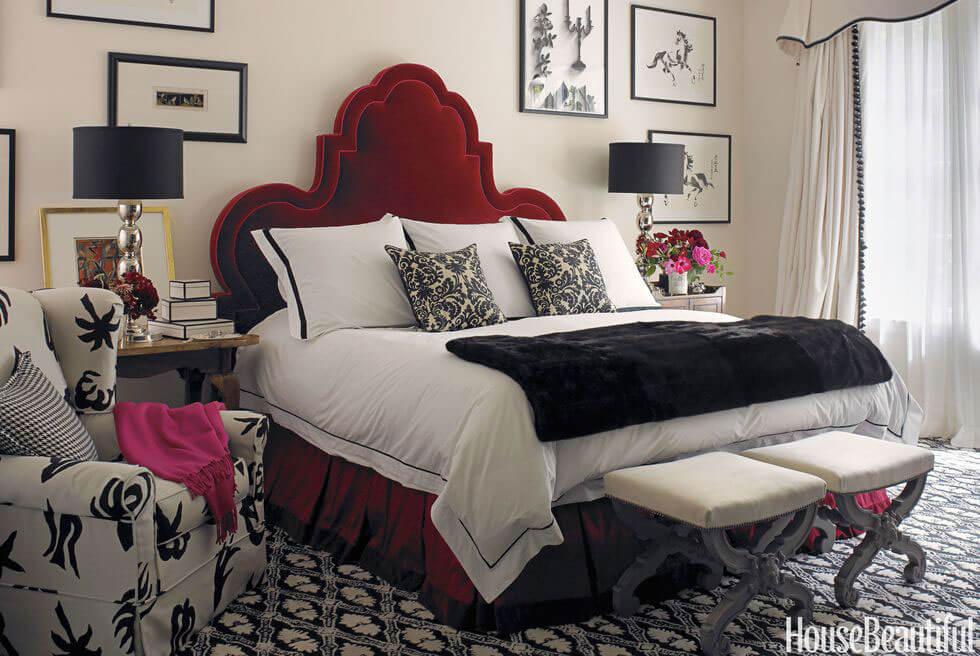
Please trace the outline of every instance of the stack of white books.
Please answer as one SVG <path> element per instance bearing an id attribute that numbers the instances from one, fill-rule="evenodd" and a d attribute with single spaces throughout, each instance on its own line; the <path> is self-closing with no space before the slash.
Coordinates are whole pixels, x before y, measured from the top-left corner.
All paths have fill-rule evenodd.
<path id="1" fill-rule="evenodd" d="M 151 333 L 182 339 L 219 336 L 234 333 L 234 323 L 230 320 L 218 318 L 216 299 L 211 295 L 210 280 L 172 280 L 169 284 L 169 297 L 162 298 L 156 309 L 157 319 L 148 321 L 148 327 Z"/>

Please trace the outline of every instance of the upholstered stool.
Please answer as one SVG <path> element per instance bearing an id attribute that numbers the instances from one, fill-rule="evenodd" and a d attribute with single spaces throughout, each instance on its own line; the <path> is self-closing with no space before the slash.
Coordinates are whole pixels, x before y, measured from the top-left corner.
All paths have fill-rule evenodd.
<path id="1" fill-rule="evenodd" d="M 819 513 L 837 525 L 848 526 L 866 531 L 866 535 L 843 565 L 835 578 L 835 596 L 840 607 L 852 607 L 860 597 L 854 587 L 856 579 L 882 549 L 906 555 L 910 561 L 904 571 L 904 578 L 910 583 L 917 583 L 924 577 L 927 561 L 922 548 L 898 530 L 898 526 L 917 503 L 923 491 L 928 473 L 934 468 L 933 453 L 923 448 L 836 431 L 794 442 L 744 451 L 741 455 L 771 464 L 821 477 L 834 497 L 836 508 L 820 507 Z M 907 485 L 884 512 L 876 514 L 862 508 L 856 503 L 855 494 L 889 487 L 902 483 Z"/>
<path id="2" fill-rule="evenodd" d="M 701 648 L 709 656 L 727 653 L 730 641 L 722 634 L 727 626 L 757 594 L 778 593 L 793 601 L 792 615 L 809 621 L 812 616 L 813 594 L 780 568 L 786 557 L 794 553 L 805 540 L 815 517 L 818 502 L 825 497 L 826 485 L 820 478 L 724 452 L 715 452 L 671 462 L 619 470 L 605 475 L 606 494 L 612 498 L 618 515 L 644 540 L 650 540 L 649 548 L 623 573 L 613 590 L 614 609 L 621 615 L 632 615 L 639 605 L 635 589 L 673 554 L 680 554 L 709 570 L 698 582 L 707 587 L 717 587 L 724 567 L 741 578 L 701 626 Z M 738 547 L 731 542 L 727 529 L 749 524 L 758 524 L 748 545 Z"/>

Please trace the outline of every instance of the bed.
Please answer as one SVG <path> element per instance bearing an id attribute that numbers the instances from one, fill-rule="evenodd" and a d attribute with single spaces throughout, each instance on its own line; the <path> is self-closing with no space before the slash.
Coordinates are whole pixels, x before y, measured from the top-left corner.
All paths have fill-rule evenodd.
<path id="1" fill-rule="evenodd" d="M 262 335 L 261 345 L 243 352 L 237 365 L 244 407 L 270 413 L 275 426 L 266 457 L 266 505 L 271 518 L 296 539 L 327 549 L 344 561 L 356 562 L 394 584 L 419 591 L 421 601 L 440 620 L 457 627 L 503 630 L 582 619 L 609 608 L 609 590 L 638 551 L 633 535 L 615 517 L 602 494 L 601 476 L 609 470 L 717 449 L 740 449 L 789 440 L 833 428 L 915 442 L 922 414 L 897 376 L 885 383 L 630 427 L 549 444 L 536 440 L 531 411 L 520 387 L 504 374 L 457 358 L 444 348 L 448 339 L 485 334 L 537 335 L 633 321 L 734 321 L 734 316 L 660 308 L 635 312 L 531 318 L 446 334 L 394 328 L 340 330 L 309 341 L 291 339 L 276 278 L 248 233 L 256 229 L 348 225 L 376 220 L 386 213 L 434 222 L 489 223 L 509 214 L 532 219 L 565 220 L 557 203 L 539 191 L 522 187 L 499 193 L 494 182 L 491 144 L 479 141 L 476 120 L 467 103 L 424 65 L 404 64 L 386 69 L 347 97 L 336 116 L 333 134 L 318 136 L 314 183 L 308 191 L 280 183 L 251 188 L 231 200 L 218 218 L 212 236 L 212 265 L 226 293 L 220 300 L 223 314 L 235 317 L 238 327 Z M 881 494 L 867 497 L 869 505 L 886 503 Z"/>

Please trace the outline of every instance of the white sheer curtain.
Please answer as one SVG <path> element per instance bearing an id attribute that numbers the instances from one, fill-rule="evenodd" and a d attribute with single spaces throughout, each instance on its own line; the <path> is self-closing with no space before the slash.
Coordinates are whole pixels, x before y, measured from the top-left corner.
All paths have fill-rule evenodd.
<path id="1" fill-rule="evenodd" d="M 862 78 L 867 244 L 866 290 L 868 329 L 925 409 L 924 435 L 951 436 L 955 445 L 980 447 L 980 47 L 980 0 L 961 0 L 930 16 L 911 22 L 892 24 L 865 23 L 862 27 Z"/>

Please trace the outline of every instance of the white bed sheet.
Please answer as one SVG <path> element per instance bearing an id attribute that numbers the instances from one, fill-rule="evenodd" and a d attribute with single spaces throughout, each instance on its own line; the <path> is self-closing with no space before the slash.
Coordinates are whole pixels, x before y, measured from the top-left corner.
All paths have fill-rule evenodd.
<path id="1" fill-rule="evenodd" d="M 888 383 L 825 393 L 668 421 L 643 424 L 564 441 L 543 443 L 536 438 L 531 409 L 519 384 L 501 372 L 457 358 L 445 349 L 445 342 L 459 337 L 491 334 L 534 335 L 640 321 L 734 321 L 735 317 L 714 313 L 661 309 L 637 312 L 528 318 L 500 325 L 448 333 L 430 333 L 398 328 L 339 330 L 310 341 L 291 338 L 285 310 L 272 315 L 252 330 L 262 338 L 260 345 L 239 351 L 238 367 L 244 407 L 270 413 L 274 420 L 328 453 L 368 467 L 403 485 L 436 494 L 431 518 L 483 597 L 491 602 L 515 580 L 529 560 L 544 547 L 564 541 L 551 506 L 593 499 L 602 495 L 601 475 L 618 468 L 671 459 L 713 449 L 738 449 L 790 440 L 834 427 L 915 443 L 923 414 L 897 375 Z"/>

